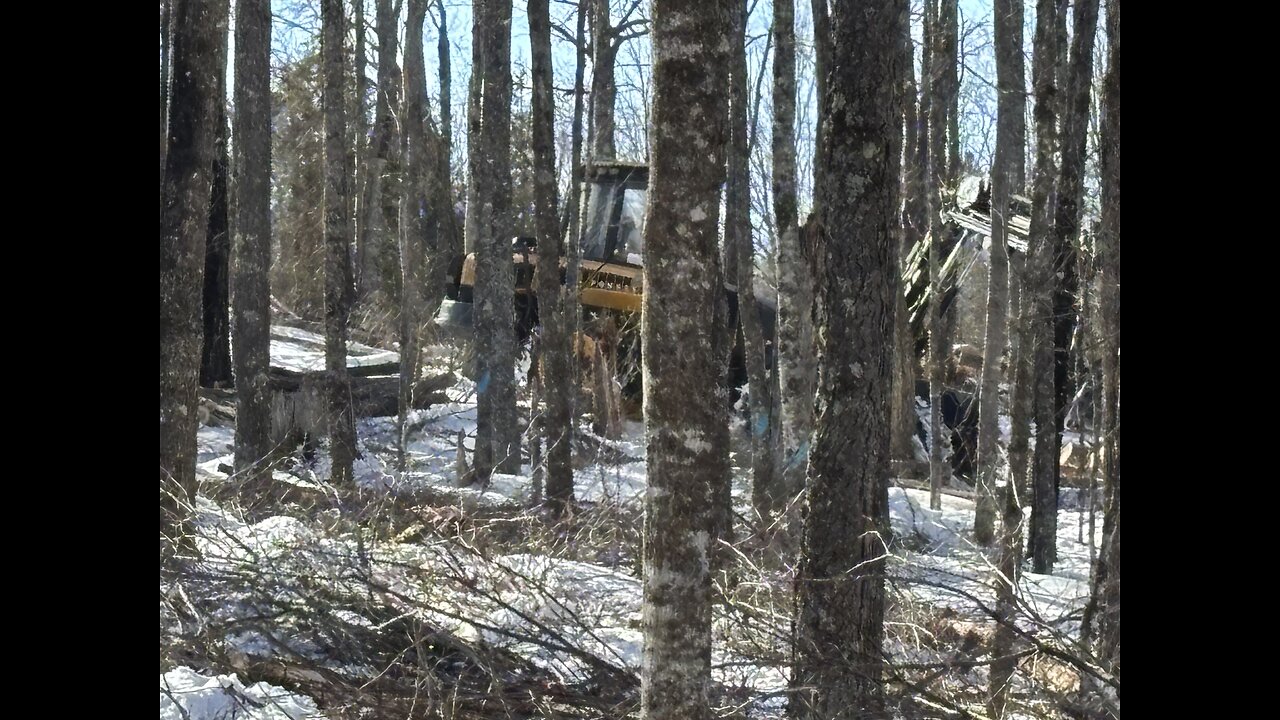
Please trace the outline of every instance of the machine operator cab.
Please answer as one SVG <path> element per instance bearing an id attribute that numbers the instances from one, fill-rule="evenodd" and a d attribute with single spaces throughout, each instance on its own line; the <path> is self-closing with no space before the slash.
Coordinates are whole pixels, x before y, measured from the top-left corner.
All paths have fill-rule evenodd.
<path id="1" fill-rule="evenodd" d="M 582 189 L 583 225 L 580 240 L 579 295 L 583 307 L 628 313 L 639 312 L 643 286 L 643 233 L 647 195 L 648 169 L 644 164 L 611 162 L 589 165 L 585 171 L 586 180 Z M 440 326 L 468 330 L 472 325 L 472 306 L 477 266 L 475 252 L 455 259 L 446 282 L 445 299 L 436 320 Z M 535 239 L 517 236 L 512 242 L 512 256 L 515 281 L 517 323 L 522 326 L 537 320 L 531 316 L 535 269 L 538 261 Z M 563 278 L 567 261 L 560 259 Z M 530 329 L 522 327 L 522 336 Z"/>

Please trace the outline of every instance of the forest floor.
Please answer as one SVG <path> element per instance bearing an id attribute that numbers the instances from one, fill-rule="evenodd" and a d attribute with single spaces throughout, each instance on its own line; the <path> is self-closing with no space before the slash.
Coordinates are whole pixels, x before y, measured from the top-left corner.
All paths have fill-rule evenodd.
<path id="1" fill-rule="evenodd" d="M 642 649 L 640 541 L 646 474 L 643 425 L 629 420 L 619 441 L 595 438 L 574 447 L 577 514 L 566 524 L 551 523 L 535 505 L 531 466 L 516 475 L 497 475 L 486 489 L 457 487 L 457 436 L 475 439 L 475 386 L 464 377 L 447 391 L 450 401 L 412 414 L 407 473 L 396 473 L 396 418 L 369 418 L 357 422 L 361 448 L 355 493 L 330 487 L 327 455 L 276 473 L 271 496 L 247 503 L 239 483 L 218 468 L 231 464 L 232 427 L 202 426 L 198 437 L 201 491 L 194 526 L 200 559 L 161 583 L 161 720 L 264 720 L 360 716 L 362 709 L 399 717 L 619 717 L 636 708 Z M 908 699 L 897 709 L 908 717 L 957 717 L 958 710 L 982 715 L 987 673 L 980 661 L 994 629 L 996 554 L 972 543 L 973 502 L 944 494 L 941 511 L 929 510 L 927 491 L 895 486 L 890 489 L 887 650 L 899 669 L 890 678 Z M 720 717 L 781 718 L 786 702 L 794 543 L 785 532 L 750 533 L 749 459 L 734 452 L 737 540 L 715 578 L 713 677 Z M 1080 492 L 1064 488 L 1058 523 L 1058 560 L 1052 575 L 1022 573 L 1017 625 L 1038 646 L 1067 649 L 1074 644 L 1087 596 L 1091 552 Z M 1080 676 L 1050 655 L 1031 655 L 1014 684 L 1026 717 L 1052 715 L 1052 699 L 1079 692 Z M 439 347 L 433 372 L 454 370 L 451 352 Z M 746 449 L 747 441 L 738 419 L 733 450 Z M 1094 547 L 1102 539 L 1099 512 Z"/>

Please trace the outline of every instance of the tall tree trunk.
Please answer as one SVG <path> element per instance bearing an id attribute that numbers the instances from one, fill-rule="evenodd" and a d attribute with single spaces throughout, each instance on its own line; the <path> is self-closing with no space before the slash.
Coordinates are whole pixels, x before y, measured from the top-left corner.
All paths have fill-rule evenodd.
<path id="1" fill-rule="evenodd" d="M 929 340 L 930 448 L 930 508 L 941 510 L 941 489 L 951 471 L 944 461 L 944 436 L 946 432 L 942 420 L 942 397 L 947 349 L 944 340 L 941 276 L 941 240 L 945 229 L 941 218 L 942 188 L 946 166 L 945 126 L 948 103 L 944 76 L 940 22 L 932 0 L 926 0 L 924 42 L 926 59 L 924 96 L 929 97 L 926 169 L 930 243 L 928 257 L 930 279 L 928 329 Z"/>
<path id="2" fill-rule="evenodd" d="M 201 291 L 217 128 L 218 74 L 225 72 L 224 39 L 227 30 L 228 10 L 227 0 L 189 0 L 175 4 L 172 35 L 172 81 L 169 139 L 160 198 L 160 368 L 159 379 L 160 435 L 160 532 L 173 540 L 184 532 L 186 509 L 195 501 L 196 415 L 199 362 L 202 338 Z"/>
<path id="3" fill-rule="evenodd" d="M 453 142 L 450 46 L 445 1 L 436 2 L 439 13 L 439 30 L 437 43 L 440 91 L 440 147 L 436 171 L 442 200 L 437 215 L 441 219 L 439 232 L 440 260 L 450 262 L 462 253 L 463 245 L 454 207 L 452 172 Z"/>
<path id="4" fill-rule="evenodd" d="M 959 130 L 958 25 L 958 0 L 938 0 L 938 39 L 940 43 L 940 76 L 943 82 L 938 94 L 945 104 L 946 158 L 944 176 L 949 187 L 959 179 L 961 164 Z"/>
<path id="5" fill-rule="evenodd" d="M 824 103 L 828 124 L 825 153 L 831 184 L 825 188 L 819 329 L 821 353 L 816 430 L 809 466 L 809 484 L 802 558 L 797 577 L 796 657 L 792 717 L 829 719 L 877 716 L 884 710 L 882 687 L 885 541 L 888 535 L 889 408 L 896 284 L 889 279 L 897 250 L 896 172 L 893 135 L 898 132 L 899 10 L 896 2 L 862 3 L 840 0 L 832 13 L 832 63 Z"/>
<path id="6" fill-rule="evenodd" d="M 538 259 L 537 274 L 539 320 L 542 328 L 539 347 L 546 401 L 546 412 L 542 421 L 546 451 L 546 499 L 553 512 L 560 516 L 573 502 L 573 470 L 571 464 L 572 421 L 570 399 L 576 385 L 570 366 L 570 342 L 564 328 L 565 300 L 560 277 L 560 241 L 554 143 L 554 105 L 549 6 L 548 0 L 529 0 L 528 7 L 532 61 L 533 87 L 532 107 L 535 196 L 537 208 Z"/>
<path id="7" fill-rule="evenodd" d="M 162 0 L 160 11 L 160 40 L 161 44 L 160 89 L 160 180 L 163 184 L 165 158 L 168 144 L 169 104 L 171 56 L 171 46 L 172 0 Z"/>
<path id="8" fill-rule="evenodd" d="M 507 0 L 486 0 L 476 4 L 477 17 L 482 20 L 477 28 L 483 48 L 483 83 L 481 103 L 481 140 L 477 194 L 481 219 L 475 292 L 476 355 L 478 359 L 476 473 L 485 483 L 494 469 L 508 473 L 518 473 L 521 463 L 519 430 L 517 421 L 514 369 L 516 351 L 513 318 L 514 292 L 511 247 L 510 103 L 511 99 L 510 48 L 511 36 L 511 3 Z"/>
<path id="9" fill-rule="evenodd" d="M 902 207 L 902 243 L 898 250 L 899 263 L 895 278 L 900 280 L 905 259 L 925 233 L 922 175 L 917 160 L 917 143 L 921 140 L 914 69 L 914 53 L 911 35 L 910 2 L 903 0 L 898 3 L 899 68 L 901 73 L 903 138 L 900 188 Z M 915 349 L 904 292 L 900 289 L 896 297 L 895 331 L 896 345 L 893 398 L 891 402 L 891 457 L 899 459 L 914 460 L 914 441 L 917 424 L 915 405 L 915 383 L 917 372 Z"/>
<path id="10" fill-rule="evenodd" d="M 437 45 L 440 94 L 441 140 L 445 157 L 451 159 L 453 138 L 451 89 L 452 83 L 450 58 L 451 54 L 445 1 L 439 1 L 435 3 L 439 12 Z"/>
<path id="11" fill-rule="evenodd" d="M 726 266 L 725 272 L 735 272 L 738 291 L 738 319 L 743 333 L 743 351 L 749 384 L 749 430 L 751 438 L 752 475 L 752 502 L 762 528 L 769 527 L 773 513 L 779 506 L 782 494 L 777 484 L 777 461 L 773 439 L 777 437 L 770 384 L 766 362 L 766 349 L 754 291 L 754 251 L 750 212 L 750 182 L 745 33 L 748 10 L 746 0 L 735 0 L 732 12 L 729 99 L 729 144 L 726 155 L 727 179 L 725 194 L 725 245 L 734 248 L 735 267 Z M 792 225 L 795 213 L 792 205 Z"/>
<path id="12" fill-rule="evenodd" d="M 366 197 L 361 188 L 368 177 L 367 167 L 369 159 L 369 122 L 365 104 L 369 86 L 366 70 L 367 58 L 364 7 L 364 0 L 352 0 L 353 31 L 355 40 L 353 56 L 354 86 L 355 97 L 353 105 L 354 115 L 352 120 L 349 169 L 350 169 L 348 203 L 350 220 L 353 225 L 352 235 L 355 245 L 355 264 L 353 268 L 355 287 L 357 292 L 365 286 L 360 277 L 364 266 L 361 256 L 366 250 L 367 236 L 364 226 L 365 216 L 362 205 Z"/>
<path id="13" fill-rule="evenodd" d="M 652 170 L 644 246 L 646 278 L 642 318 L 644 397 L 650 490 L 645 500 L 642 710 L 646 720 L 706 720 L 709 716 L 711 630 L 709 562 L 713 491 L 727 461 L 727 447 L 715 442 L 718 426 L 727 422 L 719 389 L 722 368 L 716 340 L 716 322 L 705 311 L 724 300 L 718 250 L 718 209 L 727 135 L 726 88 L 731 46 L 718 40 L 733 23 L 734 4 L 728 0 L 691 4 L 676 0 L 653 1 L 653 43 Z M 695 147 L 704 149 L 695 157 L 687 151 Z"/>
<path id="14" fill-rule="evenodd" d="M 202 311 L 204 330 L 201 353 L 200 382 L 201 387 L 229 387 L 233 381 L 230 341 L 230 281 L 231 244 L 229 222 L 228 143 L 228 130 L 226 114 L 226 83 L 224 73 L 219 75 L 218 103 L 214 113 L 218 124 L 215 145 L 207 237 L 205 246 Z M 225 47 L 221 51 L 224 58 L 227 51 Z"/>
<path id="15" fill-rule="evenodd" d="M 325 292 L 326 368 L 329 384 L 329 430 L 332 465 L 331 481 L 339 487 L 353 483 L 353 461 L 357 454 L 355 430 L 347 365 L 348 326 L 352 296 L 350 252 L 350 227 L 347 211 L 348 145 L 346 137 L 346 67 L 344 45 L 346 35 L 345 14 L 341 0 L 324 0 L 322 7 L 323 106 L 325 131 Z"/>
<path id="16" fill-rule="evenodd" d="M 827 123 L 822 98 L 826 98 L 826 91 L 831 65 L 831 37 L 830 22 L 827 5 L 828 0 L 811 0 L 811 9 L 814 37 L 816 90 L 819 100 L 815 115 L 814 126 L 815 149 L 813 163 L 813 200 L 814 214 L 821 216 L 821 200 L 827 184 L 825 170 L 823 163 Z"/>
<path id="17" fill-rule="evenodd" d="M 1033 391 L 1031 382 L 1033 359 L 1030 349 L 1030 330 L 1031 314 L 1027 288 L 1030 287 L 1028 253 L 1019 253 L 1010 258 L 1010 307 L 1013 314 L 1009 339 L 1011 362 L 1011 438 L 1009 448 L 1010 482 L 1016 484 L 1016 492 L 1020 502 L 1025 502 L 1027 497 L 1029 441 L 1033 414 Z M 1010 186 L 1012 191 L 1020 193 L 1026 190 L 1026 165 L 1025 62 L 1020 59 L 1012 66 L 1008 86 L 1015 95 L 1020 110 L 1010 118 L 1012 143 L 1020 151 L 1009 159 Z M 1009 12 L 1017 16 L 1007 21 L 1017 23 L 1018 51 L 1021 58 L 1024 5 L 1020 0 Z"/>
<path id="18" fill-rule="evenodd" d="M 1057 54 L 1056 11 L 1055 0 L 1038 0 L 1033 71 L 1037 149 L 1029 248 L 1033 269 L 1023 298 L 1032 319 L 1031 346 L 1027 350 L 1035 356 L 1033 376 L 1036 430 L 1028 553 L 1032 556 L 1034 573 L 1051 573 L 1056 557 L 1057 498 L 1056 493 L 1056 435 L 1051 278 L 1052 248 L 1052 201 L 1057 173 L 1053 157 L 1057 142 L 1055 65 Z"/>
<path id="19" fill-rule="evenodd" d="M 437 222 L 431 211 L 427 187 L 428 162 L 427 154 L 425 65 L 422 46 L 427 0 L 408 0 L 405 35 L 403 109 L 401 120 L 404 173 L 401 189 L 400 249 L 403 284 L 401 299 L 401 365 L 398 424 L 400 468 L 404 469 L 407 415 L 413 406 L 412 389 L 417 379 L 420 357 L 422 323 L 429 316 L 428 295 L 439 288 L 440 282 L 428 268 L 437 266 L 436 257 Z"/>
<path id="20" fill-rule="evenodd" d="M 583 197 L 583 124 L 585 109 L 586 22 L 589 4 L 594 0 L 578 0 L 577 12 L 575 81 L 574 88 L 574 107 L 572 124 L 570 184 L 569 194 L 568 231 L 566 244 L 565 321 L 565 332 L 571 339 L 578 337 L 581 312 L 579 302 L 581 201 Z M 571 416 L 577 417 L 578 385 L 575 381 L 571 396 Z M 576 352 L 570 355 L 570 373 L 573 378 L 579 377 Z"/>
<path id="21" fill-rule="evenodd" d="M 774 115 L 772 144 L 774 213 L 778 234 L 777 274 L 778 288 L 777 363 L 780 386 L 783 476 L 781 490 L 792 498 L 803 489 L 814 419 L 814 399 L 817 370 L 813 327 L 814 279 L 802 248 L 797 209 L 795 128 L 795 59 L 794 0 L 774 0 L 773 32 L 776 39 L 773 92 Z M 815 185 L 815 198 L 821 190 Z"/>
<path id="22" fill-rule="evenodd" d="M 729 425 L 730 399 L 730 364 L 740 324 L 730 323 L 728 296 L 723 290 L 719 294 L 712 313 L 712 354 L 717 360 L 719 379 L 715 387 L 715 400 L 710 409 L 718 415 L 710 424 L 711 430 L 705 438 L 713 448 L 725 450 L 711 453 L 707 459 L 706 473 L 712 479 L 711 496 L 711 531 L 710 536 L 711 570 L 721 571 L 729 565 L 735 533 L 734 522 L 733 471 L 728 452 L 732 438 Z M 716 274 L 723 289 L 730 273 L 738 270 L 737 266 L 732 270 L 722 265 L 717 267 Z M 713 227 L 720 227 L 720 213 L 718 203 L 710 214 Z M 727 577 L 727 583 L 737 583 L 736 578 L 731 572 Z M 739 315 L 743 308 L 739 296 Z M 770 393 L 776 398 L 776 386 Z M 725 133 L 730 132 L 726 125 Z"/>
<path id="23" fill-rule="evenodd" d="M 360 295 L 367 297 L 383 286 L 386 279 L 383 264 L 387 262 L 387 240 L 389 233 L 383 207 L 384 189 L 387 185 L 386 176 L 393 153 L 397 151 L 395 137 L 396 120 L 394 114 L 399 102 L 396 61 L 398 40 L 398 32 L 395 9 L 391 0 L 376 0 L 375 30 L 378 40 L 377 88 L 374 122 L 361 200 L 357 242 L 358 246 Z"/>
<path id="24" fill-rule="evenodd" d="M 615 64 L 618 46 L 614 44 L 614 30 L 610 18 L 610 0 L 593 0 L 593 37 L 592 110 L 593 124 L 592 149 L 594 161 L 612 161 L 616 156 L 614 128 L 616 93 Z"/>
<path id="25" fill-rule="evenodd" d="M 998 102 L 996 151 L 992 175 L 992 263 L 979 416 L 979 501 L 975 522 L 975 534 L 980 540 L 994 532 L 994 516 L 997 504 L 1001 507 L 1002 519 L 997 583 L 1000 620 L 994 640 L 990 690 L 990 712 L 995 718 L 1003 715 L 1015 661 L 1009 657 L 1014 640 L 1013 620 L 1018 572 L 1021 556 L 1021 505 L 1019 499 L 1020 479 L 1012 472 L 1002 494 L 997 492 L 995 485 L 999 438 L 998 407 L 999 360 L 1004 350 L 1009 278 L 1007 243 L 1010 198 L 1023 149 L 1017 130 L 1025 112 L 1025 83 L 1023 54 L 1023 0 L 997 0 L 994 9 Z M 1010 372 L 1016 374 L 1016 358 Z M 1019 390 L 1015 378 L 1014 393 Z M 1003 502 L 996 503 L 997 493 Z"/>
<path id="26" fill-rule="evenodd" d="M 1021 64 L 1021 0 L 1003 0 L 995 6 L 995 26 L 999 45 L 997 53 L 998 92 L 997 141 L 991 177 L 991 210 L 992 232 L 986 325 L 979 405 L 978 464 L 978 490 L 975 514 L 975 540 L 982 545 L 990 545 L 994 540 L 997 507 L 996 488 L 1000 435 L 998 423 L 1000 404 L 999 387 L 1007 338 L 1009 287 L 1009 260 L 1007 244 L 1010 217 L 1009 213 L 1012 191 L 1009 171 L 1014 156 L 1022 154 L 1023 148 L 1015 144 L 1013 114 L 1024 114 L 1023 87 L 1011 84 L 1024 76 L 1015 65 Z M 1019 21 L 1016 31 L 1008 26 L 1013 18 Z"/>
<path id="27" fill-rule="evenodd" d="M 576 380 L 580 375 L 577 353 L 572 351 L 579 333 L 580 311 L 578 288 L 580 276 L 580 251 L 581 203 L 583 195 L 583 123 L 585 111 L 585 78 L 587 31 L 587 18 L 591 0 L 578 0 L 576 10 L 574 106 L 571 126 L 570 177 L 563 228 L 565 264 L 562 328 L 570 347 L 567 368 L 568 375 L 574 379 L 566 394 L 571 418 L 569 432 L 573 432 L 578 414 L 580 385 Z"/>
<path id="28" fill-rule="evenodd" d="M 1092 85 L 1094 45 L 1099 5 L 1098 0 L 1077 0 L 1073 8 L 1074 28 L 1069 64 L 1062 82 L 1065 92 L 1062 110 L 1061 165 L 1054 210 L 1053 237 L 1053 289 L 1054 373 L 1056 426 L 1054 458 L 1059 458 L 1066 414 L 1076 386 L 1071 371 L 1070 343 L 1075 330 L 1076 298 L 1079 291 L 1076 250 L 1082 198 L 1090 92 Z M 1060 477 L 1060 467 L 1055 466 L 1055 477 Z"/>
<path id="29" fill-rule="evenodd" d="M 234 292 L 232 298 L 235 342 L 232 349 L 235 367 L 237 399 L 235 450 L 235 468 L 254 480 L 270 469 L 261 466 L 271 449 L 270 398 L 268 380 L 271 309 L 270 294 L 271 238 L 271 115 L 270 70 L 271 17 L 269 0 L 236 0 L 236 30 L 234 143 L 237 196 L 233 256 Z"/>
<path id="30" fill-rule="evenodd" d="M 1103 120 L 1101 150 L 1102 216 L 1100 233 L 1102 278 L 1100 319 L 1104 329 L 1103 363 L 1104 399 L 1103 412 L 1106 510 L 1104 516 L 1104 546 L 1096 576 L 1101 584 L 1103 610 L 1100 636 L 1102 655 L 1111 662 L 1116 677 L 1120 674 L 1120 292 L 1120 0 L 1108 0 L 1107 24 L 1108 46 L 1108 69 L 1103 88 Z"/>
<path id="31" fill-rule="evenodd" d="M 481 210 L 478 192 L 482 170 L 483 141 L 481 137 L 482 119 L 482 92 L 485 68 L 481 34 L 482 30 L 477 21 L 484 7 L 477 5 L 473 7 L 472 60 L 468 89 L 468 134 L 467 138 L 468 160 L 468 181 L 466 191 L 466 205 L 464 223 L 464 254 L 470 254 L 477 251 L 482 230 Z"/>
<path id="32" fill-rule="evenodd" d="M 958 183 L 961 162 L 959 144 L 959 90 L 958 69 L 960 60 L 958 54 L 958 0 L 937 0 L 938 4 L 935 15 L 938 46 L 938 55 L 934 67 L 940 81 L 935 88 L 945 111 L 941 120 L 939 160 L 944 161 L 940 169 L 942 180 L 940 184 L 946 202 L 937 209 L 940 214 L 952 204 Z M 941 334 L 943 350 L 949 357 L 957 331 L 959 303 L 951 302 L 941 317 Z M 948 234 L 951 230 L 950 223 L 943 221 L 943 228 Z M 944 378 L 944 382 L 950 382 L 949 378 Z"/>
<path id="33" fill-rule="evenodd" d="M 927 169 L 928 151 L 928 100 L 919 94 L 915 78 L 915 48 L 911 33 L 910 2 L 902 10 L 903 16 L 900 20 L 901 49 L 904 83 L 904 122 L 905 126 L 904 161 L 902 175 L 904 200 L 903 219 L 904 236 L 900 256 L 904 261 L 911 250 L 917 246 L 928 231 Z M 893 423 L 894 456 L 906 458 L 915 458 L 914 441 L 918 424 L 915 382 L 920 375 L 921 368 L 910 324 L 906 299 L 904 295 L 898 299 L 898 364 L 901 384 L 895 392 L 894 410 L 897 416 Z M 928 81 L 922 75 L 921 87 Z"/>

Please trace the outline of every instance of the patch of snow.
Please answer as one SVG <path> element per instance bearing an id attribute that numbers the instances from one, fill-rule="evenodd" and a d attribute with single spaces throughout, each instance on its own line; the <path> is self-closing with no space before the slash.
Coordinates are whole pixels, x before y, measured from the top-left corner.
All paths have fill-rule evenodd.
<path id="1" fill-rule="evenodd" d="M 245 686 L 235 674 L 206 677 L 185 666 L 176 668 L 160 676 L 160 720 L 306 720 L 322 718 L 314 699 L 291 692 L 265 682 Z"/>

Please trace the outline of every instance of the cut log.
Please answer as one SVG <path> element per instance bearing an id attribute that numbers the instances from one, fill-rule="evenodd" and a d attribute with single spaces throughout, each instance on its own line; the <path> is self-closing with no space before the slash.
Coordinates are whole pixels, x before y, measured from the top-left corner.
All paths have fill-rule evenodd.
<path id="1" fill-rule="evenodd" d="M 272 414 L 273 440 L 279 442 L 298 432 L 319 436 L 327 433 L 325 421 L 328 405 L 323 389 L 324 373 L 296 373 L 273 367 L 269 375 L 272 398 Z M 353 412 L 357 418 L 395 416 L 398 411 L 399 375 L 381 375 L 370 377 L 354 376 L 350 378 Z M 452 373 L 423 378 L 414 385 L 412 407 L 422 409 L 448 402 L 449 398 L 443 391 L 456 383 L 457 379 Z"/>
<path id="2" fill-rule="evenodd" d="M 201 388 L 197 409 L 200 425 L 212 427 L 233 427 L 235 423 L 236 411 L 234 404 L 234 391 L 206 388 Z M 224 393 L 231 393 L 229 397 Z"/>

